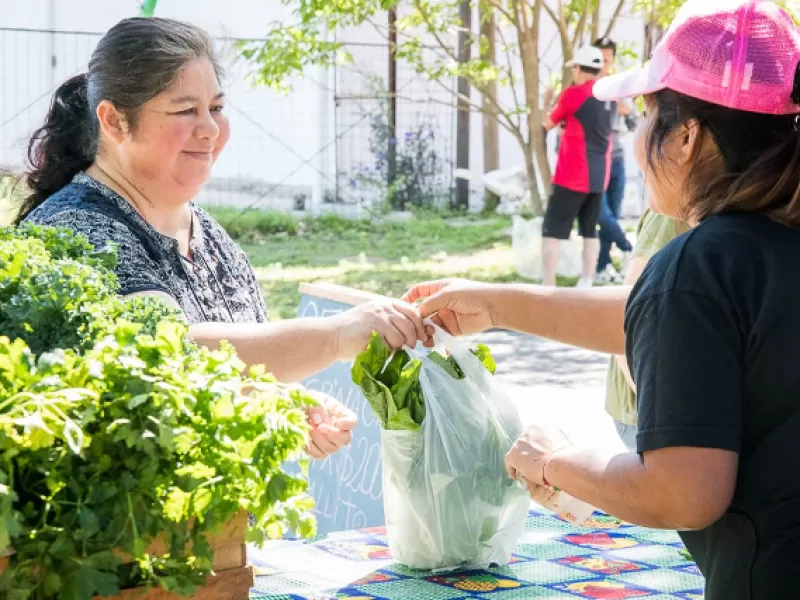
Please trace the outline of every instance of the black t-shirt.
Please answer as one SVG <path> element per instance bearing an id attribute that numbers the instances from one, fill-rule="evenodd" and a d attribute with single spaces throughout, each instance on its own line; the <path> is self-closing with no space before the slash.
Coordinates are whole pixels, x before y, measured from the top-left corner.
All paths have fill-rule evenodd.
<path id="1" fill-rule="evenodd" d="M 775 223 L 762 216 L 734 214 L 713 217 L 674 240 L 651 260 L 629 298 L 625 320 L 627 355 L 637 387 L 639 414 L 637 444 L 639 453 L 675 446 L 727 449 L 740 455 L 733 503 L 721 520 L 704 530 L 680 533 L 707 580 L 706 600 L 800 599 L 797 568 L 800 563 L 800 263 L 800 232 Z"/>

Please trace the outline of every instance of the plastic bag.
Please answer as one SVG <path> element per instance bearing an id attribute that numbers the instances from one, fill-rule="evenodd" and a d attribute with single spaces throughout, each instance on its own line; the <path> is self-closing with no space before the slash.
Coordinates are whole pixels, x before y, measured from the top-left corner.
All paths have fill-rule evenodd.
<path id="1" fill-rule="evenodd" d="M 384 480 L 384 506 L 389 547 L 395 559 L 413 569 L 446 570 L 465 567 L 480 568 L 507 563 L 523 529 L 531 501 L 523 486 L 509 477 L 504 467 L 504 458 L 523 428 L 514 404 L 491 379 L 491 375 L 471 350 L 437 327 L 434 341 L 448 349 L 464 373 L 465 379 L 455 379 L 419 350 L 410 352 L 421 361 L 420 383 L 426 406 L 426 415 L 420 431 L 381 430 Z"/>
<path id="2" fill-rule="evenodd" d="M 531 279 L 542 279 L 542 231 L 543 217 L 527 220 L 518 215 L 514 215 L 512 230 L 512 249 L 516 271 L 519 275 Z M 582 243 L 579 238 L 573 235 L 569 240 L 564 240 L 561 244 L 557 273 L 565 277 L 580 277 L 582 273 Z"/>
<path id="3" fill-rule="evenodd" d="M 489 171 L 483 175 L 483 182 L 485 189 L 499 197 L 500 201 L 496 211 L 499 215 L 512 215 L 519 214 L 526 207 L 530 207 L 530 190 L 528 186 L 528 179 L 524 167 L 515 167 L 510 169 Z"/>

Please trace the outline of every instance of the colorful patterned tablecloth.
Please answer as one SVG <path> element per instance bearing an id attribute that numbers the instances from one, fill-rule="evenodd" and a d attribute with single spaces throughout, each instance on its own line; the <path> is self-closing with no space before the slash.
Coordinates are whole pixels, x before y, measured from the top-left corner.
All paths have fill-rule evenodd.
<path id="1" fill-rule="evenodd" d="M 642 598 L 649 600 L 700 600 L 703 596 L 704 581 L 696 566 L 687 556 L 678 536 L 673 532 L 646 529 L 630 525 L 597 512 L 585 528 L 576 528 L 549 513 L 531 511 L 525 529 L 509 565 L 482 571 L 467 571 L 440 576 L 410 570 L 392 561 L 383 528 L 344 532 L 321 537 L 303 544 L 285 543 L 259 550 L 251 549 L 249 557 L 256 570 L 256 581 L 250 595 L 251 600 L 325 600 L 338 599 L 361 600 L 465 600 L 469 599 L 502 600 L 522 599 L 573 600 L 577 598 L 615 600 Z"/>

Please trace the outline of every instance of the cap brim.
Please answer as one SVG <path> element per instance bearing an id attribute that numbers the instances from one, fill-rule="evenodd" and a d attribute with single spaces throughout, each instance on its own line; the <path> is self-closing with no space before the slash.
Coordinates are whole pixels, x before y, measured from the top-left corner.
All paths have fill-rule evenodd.
<path id="1" fill-rule="evenodd" d="M 614 101 L 653 93 L 664 89 L 663 84 L 650 82 L 648 67 L 642 67 L 634 70 L 604 77 L 597 80 L 593 87 L 593 94 L 599 101 Z"/>

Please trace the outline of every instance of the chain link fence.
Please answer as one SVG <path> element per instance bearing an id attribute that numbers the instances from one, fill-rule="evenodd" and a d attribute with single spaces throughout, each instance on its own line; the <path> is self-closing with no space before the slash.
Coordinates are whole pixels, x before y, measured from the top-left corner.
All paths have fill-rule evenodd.
<path id="1" fill-rule="evenodd" d="M 452 195 L 455 140 L 454 82 L 431 83 L 400 62 L 397 66 L 396 131 L 393 137 L 388 127 L 391 102 L 387 92 L 389 44 L 352 42 L 346 44 L 354 63 L 336 67 L 332 74 L 313 71 L 295 82 L 292 93 L 285 95 L 247 83 L 246 66 L 232 59 L 225 85 L 232 136 L 198 202 L 247 209 L 271 209 L 285 211 L 310 211 L 316 194 L 322 209 L 351 213 L 383 203 L 390 196 L 403 199 L 403 204 L 448 204 Z M 96 32 L 0 28 L 0 172 L 21 173 L 25 166 L 28 138 L 43 121 L 53 92 L 63 80 L 86 69 L 89 58 L 102 33 Z M 235 39 L 219 40 L 227 56 L 232 57 Z M 396 166 L 389 169 L 389 144 L 394 144 Z M 395 176 L 390 186 L 390 172 Z"/>

